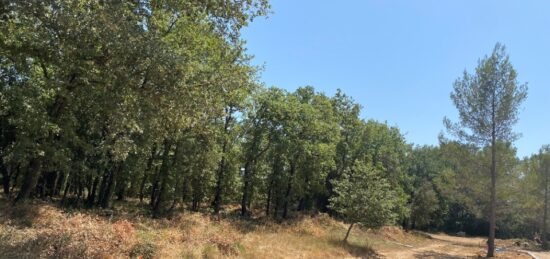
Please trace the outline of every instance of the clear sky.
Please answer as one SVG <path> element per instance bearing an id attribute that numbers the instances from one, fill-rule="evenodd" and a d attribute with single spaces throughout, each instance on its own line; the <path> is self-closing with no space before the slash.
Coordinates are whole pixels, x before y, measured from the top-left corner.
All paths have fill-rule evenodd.
<path id="1" fill-rule="evenodd" d="M 351 96 L 364 107 L 362 114 L 364 118 L 378 120 L 400 128 L 409 142 L 421 145 L 438 143 L 437 136 L 444 129 L 442 120 L 445 115 L 456 121 L 456 110 L 449 97 L 453 83 L 465 69 L 472 71 L 476 66 L 478 59 L 491 52 L 496 42 L 505 43 L 512 63 L 518 72 L 519 82 L 529 82 L 529 96 L 522 108 L 520 120 L 514 129 L 524 135 L 515 144 L 521 157 L 537 152 L 541 145 L 550 143 L 550 32 L 550 1 L 462 0 L 447 1 L 435 0 L 410 1 L 356 0 L 329 1 L 325 0 L 271 0 L 273 12 L 267 19 L 256 19 L 243 33 L 250 54 L 255 55 L 254 64 L 266 66 L 261 79 L 268 86 L 276 86 L 291 90 L 301 86 L 310 85 L 331 96 L 338 87 Z"/>

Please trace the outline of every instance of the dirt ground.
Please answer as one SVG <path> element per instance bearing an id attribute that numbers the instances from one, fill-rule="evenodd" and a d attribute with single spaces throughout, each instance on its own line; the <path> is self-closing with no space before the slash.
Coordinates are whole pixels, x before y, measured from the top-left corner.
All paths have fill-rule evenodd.
<path id="1" fill-rule="evenodd" d="M 528 254 L 532 256 L 532 258 L 539 259 L 550 259 L 550 252 L 536 252 L 526 251 Z"/>
<path id="2" fill-rule="evenodd" d="M 432 237 L 424 242 L 418 243 L 413 246 L 405 244 L 401 244 L 401 248 L 395 249 L 381 248 L 375 250 L 381 255 L 387 258 L 439 258 L 447 259 L 464 258 L 475 258 L 484 257 L 486 250 L 486 239 L 478 237 L 458 237 L 441 234 L 428 234 Z M 506 258 L 513 259 L 531 258 L 550 259 L 550 253 L 532 252 L 530 256 L 526 251 L 522 251 L 520 248 L 514 247 L 512 242 L 507 240 L 497 240 L 497 247 L 504 248 L 504 251 L 497 252 L 497 258 Z"/>

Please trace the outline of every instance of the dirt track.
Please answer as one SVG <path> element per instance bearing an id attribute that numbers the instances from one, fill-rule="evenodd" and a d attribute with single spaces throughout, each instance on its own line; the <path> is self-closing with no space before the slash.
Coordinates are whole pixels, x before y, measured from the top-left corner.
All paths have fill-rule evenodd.
<path id="1" fill-rule="evenodd" d="M 457 237 L 439 234 L 431 234 L 432 239 L 428 242 L 425 242 L 412 247 L 407 247 L 405 243 L 400 249 L 383 249 L 379 251 L 381 255 L 387 258 L 442 258 L 446 259 L 465 258 L 477 258 L 485 256 L 485 245 L 486 239 L 482 238 L 473 238 Z M 533 258 L 533 257 L 524 252 L 519 251 L 513 248 L 509 248 L 504 251 L 497 253 L 497 258 L 519 258 Z M 550 253 L 532 253 L 538 258 L 543 259 L 550 258 Z M 497 242 L 497 247 L 506 247 L 506 244 Z"/>
<path id="2" fill-rule="evenodd" d="M 538 259 L 550 259 L 550 252 L 526 252 L 529 253 L 533 258 Z"/>

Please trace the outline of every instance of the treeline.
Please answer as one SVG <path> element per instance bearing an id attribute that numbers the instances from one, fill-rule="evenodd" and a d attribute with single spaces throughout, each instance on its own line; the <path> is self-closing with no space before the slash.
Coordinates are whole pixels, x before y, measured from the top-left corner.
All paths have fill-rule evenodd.
<path id="1" fill-rule="evenodd" d="M 256 68 L 250 66 L 238 31 L 255 17 L 266 14 L 270 5 L 265 1 L 53 1 L 2 1 L 0 38 L 1 140 L 3 185 L 6 194 L 17 188 L 16 203 L 34 196 L 74 196 L 80 202 L 108 207 L 115 193 L 121 199 L 128 195 L 147 196 L 157 215 L 174 193 L 189 193 L 184 189 L 192 181 L 195 208 L 209 189 L 211 164 L 220 164 L 218 190 L 225 188 L 230 177 L 225 177 L 229 151 L 231 117 L 258 86 L 254 80 Z M 190 176 L 183 180 L 183 173 Z"/>
<path id="2" fill-rule="evenodd" d="M 416 148 L 412 151 L 409 173 L 413 178 L 410 190 L 411 197 L 410 201 L 411 212 L 409 224 L 415 228 L 430 230 L 441 230 L 453 233 L 463 231 L 472 235 L 487 235 L 490 198 L 488 194 L 488 188 L 490 181 L 489 167 L 491 156 L 490 148 L 480 149 L 474 146 L 442 139 L 440 145 L 436 147 L 425 146 Z M 543 231 L 545 198 L 545 188 L 548 184 L 547 178 L 550 172 L 550 154 L 547 149 L 541 153 L 527 158 L 521 159 L 516 158 L 516 150 L 509 144 L 499 143 L 497 165 L 499 169 L 497 191 L 496 231 L 497 237 L 506 238 L 521 237 L 531 239 L 537 237 L 542 240 Z"/>
<path id="3" fill-rule="evenodd" d="M 261 214 L 281 220 L 301 212 L 328 212 L 347 221 L 374 227 L 385 224 L 400 224 L 407 228 L 466 232 L 472 234 L 487 235 L 490 202 L 487 190 L 490 180 L 491 149 L 442 138 L 438 147 L 414 147 L 406 142 L 398 128 L 360 118 L 361 107 L 339 90 L 333 97 L 318 92 L 312 87 L 303 87 L 291 92 L 274 87 L 266 88 L 257 81 L 258 68 L 252 66 L 239 32 L 249 21 L 270 11 L 266 0 L 174 1 L 4 1 L 0 9 L 0 166 L 4 194 L 17 204 L 31 198 L 54 199 L 68 206 L 110 208 L 113 200 L 137 199 L 150 207 L 152 217 L 163 217 L 179 207 L 193 210 L 208 209 L 217 214 L 228 204 L 240 204 L 240 215 Z M 531 237 L 542 230 L 550 152 L 545 152 L 524 160 L 518 160 L 510 141 L 499 141 L 496 146 L 498 176 L 497 235 Z"/>
<path id="4" fill-rule="evenodd" d="M 110 207 L 112 200 L 131 197 L 150 204 L 152 216 L 159 217 L 184 204 L 194 211 L 208 204 L 216 214 L 224 204 L 240 203 L 243 215 L 260 208 L 273 217 L 284 218 L 297 211 L 327 210 L 333 181 L 359 163 L 378 168 L 390 181 L 394 189 L 402 189 L 405 171 L 403 166 L 407 145 L 397 129 L 377 122 L 367 122 L 359 118 L 360 107 L 340 91 L 333 98 L 317 92 L 311 87 L 303 87 L 291 93 L 277 88 L 265 88 L 256 81 L 257 69 L 250 64 L 238 31 L 254 17 L 268 13 L 268 3 L 264 1 L 8 1 L 2 8 L 1 47 L 1 167 L 4 192 L 18 204 L 32 197 L 59 197 L 65 205 Z"/>

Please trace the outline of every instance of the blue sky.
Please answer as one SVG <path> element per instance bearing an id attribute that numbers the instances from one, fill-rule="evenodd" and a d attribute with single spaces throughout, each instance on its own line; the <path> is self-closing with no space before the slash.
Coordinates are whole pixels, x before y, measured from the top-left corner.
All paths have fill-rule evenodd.
<path id="1" fill-rule="evenodd" d="M 449 97 L 453 83 L 465 69 L 472 71 L 476 66 L 478 59 L 491 52 L 496 42 L 505 43 L 512 63 L 518 72 L 520 82 L 529 82 L 529 96 L 522 108 L 520 120 L 514 129 L 524 135 L 515 144 L 521 157 L 537 152 L 541 145 L 550 143 L 550 17 L 550 1 L 463 0 L 459 1 L 423 0 L 416 1 L 404 0 L 344 0 L 340 1 L 312 0 L 271 0 L 273 12 L 267 19 L 261 18 L 255 20 L 243 33 L 250 54 L 255 56 L 253 63 L 266 66 L 261 79 L 268 86 L 276 86 L 291 90 L 310 84 L 320 91 L 331 95 L 339 88 L 351 96 L 364 107 L 361 117 L 381 121 L 400 128 L 409 142 L 421 145 L 438 143 L 437 136 L 444 128 L 442 122 L 444 115 L 456 120 L 456 110 Z"/>

